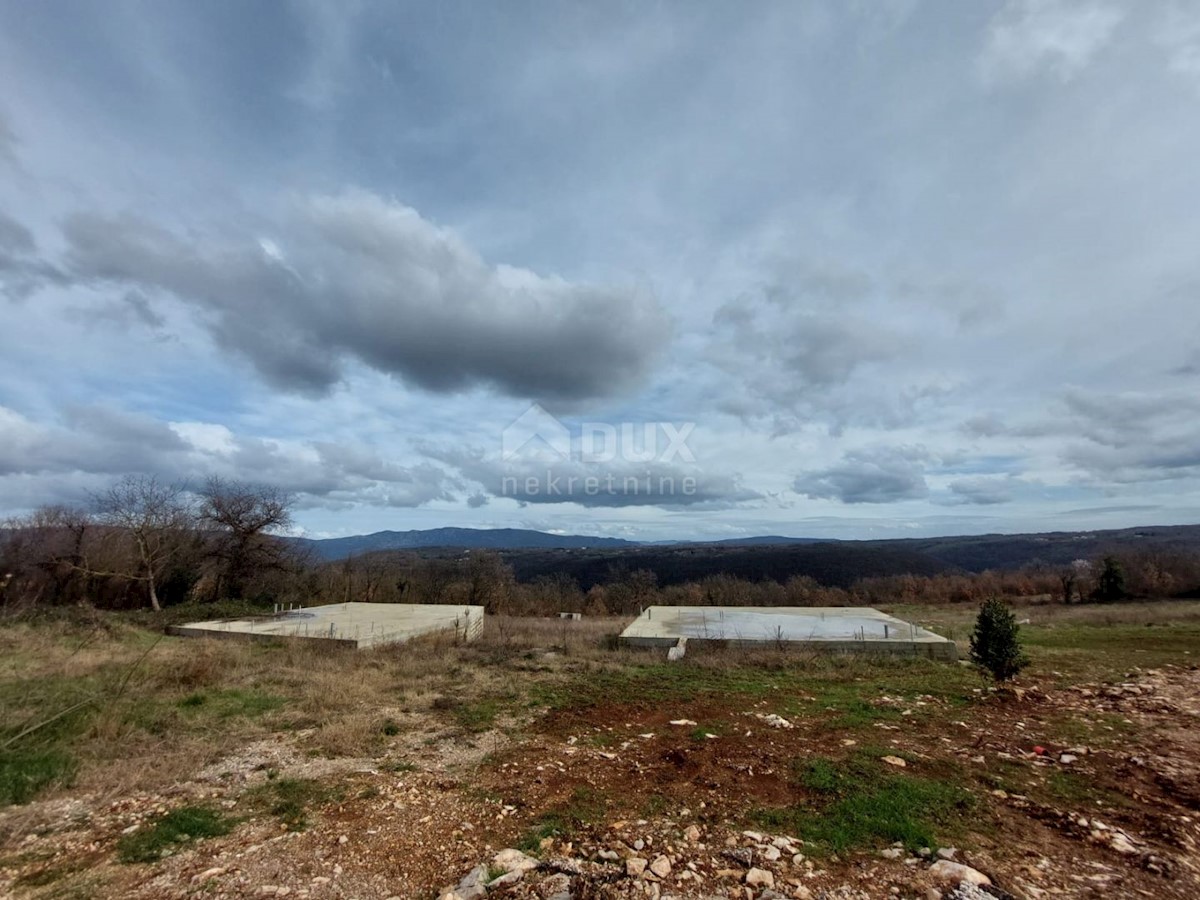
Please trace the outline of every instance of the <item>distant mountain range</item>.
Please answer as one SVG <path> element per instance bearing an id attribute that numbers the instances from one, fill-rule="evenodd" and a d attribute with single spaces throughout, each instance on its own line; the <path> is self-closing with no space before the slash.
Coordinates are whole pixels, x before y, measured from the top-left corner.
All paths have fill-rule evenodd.
<path id="1" fill-rule="evenodd" d="M 364 553 L 392 550 L 410 550 L 436 548 L 490 549 L 498 550 L 521 549 L 577 549 L 628 548 L 640 545 L 635 542 L 614 538 L 555 534 L 525 529 L 481 529 L 447 527 L 425 530 L 395 531 L 382 531 L 371 534 L 329 539 L 310 540 L 304 539 L 297 542 L 309 548 L 322 559 L 335 560 Z"/>
<path id="2" fill-rule="evenodd" d="M 1033 563 L 1062 565 L 1079 558 L 1094 559 L 1105 553 L 1137 549 L 1164 552 L 1200 552 L 1200 526 L 1149 526 L 1101 531 L 976 535 L 866 541 L 850 541 L 770 535 L 697 542 L 640 542 L 608 537 L 555 534 L 525 529 L 440 528 L 427 530 L 385 531 L 372 534 L 320 540 L 296 539 L 296 543 L 310 549 L 318 559 L 333 560 L 379 551 L 450 549 L 489 549 L 507 553 L 525 551 L 587 551 L 588 560 L 533 556 L 522 564 L 556 570 L 617 565 L 654 567 L 653 562 L 697 576 L 711 570 L 734 571 L 749 577 L 775 570 L 779 561 L 822 560 L 838 559 L 838 570 L 860 567 L 867 573 L 908 572 L 925 574 L 946 568 L 978 572 L 987 569 L 1015 569 Z M 729 555 L 741 550 L 753 553 L 749 556 Z"/>
<path id="3" fill-rule="evenodd" d="M 326 539 L 297 539 L 296 543 L 309 549 L 323 560 L 336 560 L 365 553 L 393 550 L 410 550 L 442 548 L 509 550 L 538 549 L 611 549 L 657 546 L 697 545 L 716 546 L 757 546 L 826 543 L 829 539 L 791 537 L 770 535 L 697 542 L 679 541 L 640 542 L 616 538 L 580 535 L 562 535 L 526 529 L 484 529 L 445 527 L 425 530 L 383 531 L 370 534 Z"/>

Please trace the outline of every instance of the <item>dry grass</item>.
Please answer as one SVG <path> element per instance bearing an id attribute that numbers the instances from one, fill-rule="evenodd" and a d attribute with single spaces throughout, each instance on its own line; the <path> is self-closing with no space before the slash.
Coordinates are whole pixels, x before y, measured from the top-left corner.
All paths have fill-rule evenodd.
<path id="1" fill-rule="evenodd" d="M 35 725 L 90 697 L 66 728 L 55 722 L 23 740 L 45 748 L 68 749 L 77 764 L 70 788 L 110 796 L 160 788 L 190 778 L 198 770 L 242 746 L 278 733 L 312 732 L 302 743 L 307 750 L 332 757 L 371 756 L 384 750 L 390 718 L 425 714 L 444 720 L 447 727 L 474 732 L 493 725 L 499 713 L 519 704 L 523 684 L 532 672 L 553 672 L 559 663 L 603 659 L 606 642 L 624 626 L 620 619 L 580 622 L 528 619 L 494 619 L 484 638 L 466 647 L 437 637 L 363 651 L 312 642 L 259 643 L 166 637 L 110 617 L 98 623 L 65 622 L 9 623 L 0 629 L 0 721 Z M 607 664 L 620 666 L 624 654 L 611 654 Z"/>
<path id="2" fill-rule="evenodd" d="M 34 751 L 68 751 L 74 761 L 74 788 L 106 796 L 155 789 L 189 779 L 200 769 L 252 741 L 305 733 L 298 746 L 326 757 L 361 757 L 387 753 L 398 730 L 424 728 L 447 734 L 519 729 L 534 702 L 569 684 L 627 676 L 671 680 L 661 652 L 617 648 L 614 640 L 630 619 L 490 618 L 483 637 L 468 646 L 437 638 L 360 651 L 310 642 L 259 643 L 166 637 L 112 615 L 96 621 L 0 624 L 0 742 L 90 697 L 84 707 L 20 740 Z M 1027 632 L 1034 651 L 1056 668 L 1093 666 L 1088 653 L 1147 624 L 1172 623 L 1159 637 L 1187 641 L 1200 622 L 1200 601 L 1095 606 L 1030 605 L 1018 608 L 1018 617 L 1032 620 Z M 886 665 L 866 660 L 798 654 L 770 646 L 691 649 L 685 665 L 692 678 L 704 681 L 707 673 L 750 668 L 848 680 L 892 676 Z M 965 641 L 976 609 L 963 607 L 894 608 L 894 612 Z M 1165 651 L 1185 653 L 1188 649 L 1167 644 Z"/>

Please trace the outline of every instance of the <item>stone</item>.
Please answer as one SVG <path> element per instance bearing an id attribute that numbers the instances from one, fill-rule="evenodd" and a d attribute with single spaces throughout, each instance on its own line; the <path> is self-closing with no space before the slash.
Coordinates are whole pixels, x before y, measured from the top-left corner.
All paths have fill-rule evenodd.
<path id="1" fill-rule="evenodd" d="M 637 878 L 641 877 L 647 868 L 648 862 L 646 859 L 638 857 L 631 857 L 626 860 L 626 874 L 632 878 Z"/>
<path id="2" fill-rule="evenodd" d="M 950 847 L 950 848 L 943 847 L 937 850 L 937 858 L 945 860 L 952 860 L 957 853 L 957 848 Z"/>
<path id="3" fill-rule="evenodd" d="M 659 855 L 649 866 L 650 871 L 659 878 L 664 878 L 671 872 L 671 864 L 668 858 L 664 855 Z"/>
<path id="4" fill-rule="evenodd" d="M 751 867 L 753 860 L 753 851 L 749 848 L 740 847 L 729 849 L 723 852 L 723 856 L 741 864 L 747 867 Z"/>
<path id="5" fill-rule="evenodd" d="M 525 871 L 517 869 L 501 875 L 487 883 L 486 887 L 489 892 L 508 887 L 516 884 L 524 878 Z"/>
<path id="6" fill-rule="evenodd" d="M 564 873 L 558 873 L 543 881 L 538 887 L 538 894 L 545 900 L 571 900 L 570 883 L 570 876 Z"/>
<path id="7" fill-rule="evenodd" d="M 752 866 L 747 872 L 745 878 L 745 883 L 752 887 L 757 887 L 774 888 L 775 884 L 773 872 Z"/>
<path id="8" fill-rule="evenodd" d="M 693 824 L 688 827 L 684 832 L 685 839 L 693 843 L 700 841 L 701 833 L 699 827 Z"/>
<path id="9" fill-rule="evenodd" d="M 889 755 L 882 757 L 882 761 L 887 764 L 897 767 L 906 767 L 907 765 L 906 761 L 899 757 Z"/>
<path id="10" fill-rule="evenodd" d="M 537 860 L 517 849 L 507 848 L 498 852 L 493 859 L 493 865 L 507 874 L 516 871 L 524 872 L 536 869 L 539 864 Z"/>
<path id="11" fill-rule="evenodd" d="M 460 882 L 454 891 L 463 900 L 479 900 L 487 895 L 486 884 L 488 878 L 488 866 L 480 865 L 470 871 Z"/>
<path id="12" fill-rule="evenodd" d="M 977 870 L 963 864 L 945 860 L 939 860 L 930 867 L 929 875 L 942 884 L 953 887 L 964 882 L 975 885 L 992 885 L 991 878 Z"/>
<path id="13" fill-rule="evenodd" d="M 780 850 L 773 846 L 768 846 L 761 851 L 761 856 L 768 861 L 775 861 L 779 859 L 781 855 Z"/>
<path id="14" fill-rule="evenodd" d="M 880 851 L 880 856 L 887 859 L 898 860 L 904 856 L 904 850 L 900 848 L 892 847 Z"/>
<path id="15" fill-rule="evenodd" d="M 773 713 L 764 715 L 759 714 L 757 717 L 770 727 L 782 729 L 790 729 L 794 728 L 794 724 L 782 717 L 776 714 Z"/>
<path id="16" fill-rule="evenodd" d="M 1108 841 L 1110 847 L 1115 851 L 1122 854 L 1129 855 L 1137 854 L 1138 850 L 1132 843 L 1127 835 L 1120 831 L 1114 831 L 1110 833 Z"/>
<path id="17" fill-rule="evenodd" d="M 1059 756 L 1059 761 L 1061 764 L 1068 765 L 1077 761 L 1078 757 L 1077 755 L 1070 753 L 1064 753 Z"/>
<path id="18" fill-rule="evenodd" d="M 577 876 L 582 874 L 584 870 L 580 861 L 574 858 L 562 857 L 553 857 L 545 861 L 542 867 L 554 872 L 565 874 L 571 876 Z"/>

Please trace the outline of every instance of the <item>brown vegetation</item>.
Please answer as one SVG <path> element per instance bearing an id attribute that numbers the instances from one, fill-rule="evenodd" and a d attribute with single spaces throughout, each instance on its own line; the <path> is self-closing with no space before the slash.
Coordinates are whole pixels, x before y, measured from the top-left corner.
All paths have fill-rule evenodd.
<path id="1" fill-rule="evenodd" d="M 275 489 L 212 479 L 194 493 L 147 476 L 127 477 L 96 498 L 90 509 L 47 507 L 0 529 L 0 609 L 8 612 L 85 603 L 101 609 L 159 608 L 188 603 L 238 602 L 268 606 L 274 603 L 313 605 L 345 601 L 480 604 L 491 614 L 532 615 L 578 612 L 591 616 L 635 614 L 648 605 L 849 606 L 900 603 L 976 605 L 988 597 L 1029 598 L 1068 603 L 1104 599 L 1188 596 L 1200 589 L 1200 554 L 1161 547 L 1136 548 L 1061 565 L 1033 564 L 1017 570 L 890 575 L 824 583 L 806 575 L 748 578 L 722 572 L 682 581 L 634 566 L 639 556 L 618 557 L 606 569 L 590 562 L 594 575 L 581 581 L 565 568 L 518 579 L 511 559 L 489 550 L 419 552 L 380 551 L 329 563 L 306 558 L 299 544 L 277 535 L 289 526 L 291 499 Z M 687 558 L 709 554 L 718 569 L 721 559 L 718 548 L 686 548 Z M 1110 575 L 1120 571 L 1121 588 L 1114 591 Z"/>

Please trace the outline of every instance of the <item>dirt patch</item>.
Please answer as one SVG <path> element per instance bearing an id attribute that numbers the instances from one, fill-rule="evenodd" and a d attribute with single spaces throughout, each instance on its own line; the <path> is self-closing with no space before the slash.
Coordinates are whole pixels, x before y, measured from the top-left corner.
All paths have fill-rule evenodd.
<path id="1" fill-rule="evenodd" d="M 1121 681 L 1045 688 L 1032 684 L 1001 694 L 951 687 L 933 696 L 881 681 L 837 683 L 839 701 L 791 690 L 743 693 L 706 689 L 654 701 L 626 695 L 538 714 L 510 706 L 464 720 L 455 709 L 381 708 L 375 718 L 386 724 L 372 755 L 324 756 L 311 728 L 254 738 L 168 790 L 133 792 L 114 801 L 97 794 L 41 801 L 0 812 L 0 895 L 37 898 L 170 897 L 429 898 L 514 844 L 539 857 L 541 868 L 503 889 L 516 898 L 564 886 L 575 897 L 744 897 L 751 867 L 769 874 L 775 891 L 789 897 L 925 897 L 928 890 L 950 891 L 933 873 L 936 847 L 889 847 L 885 841 L 838 851 L 755 820 L 764 809 L 819 813 L 829 802 L 814 785 L 814 761 L 876 768 L 883 778 L 957 785 L 974 799 L 964 821 L 934 822 L 935 841 L 1014 897 L 1200 897 L 1196 847 L 1200 833 L 1200 671 L 1186 666 L 1127 672 Z M 210 805 L 236 823 L 230 834 L 188 844 L 154 864 L 120 865 L 115 854 L 123 836 L 151 826 L 159 815 L 189 804 Z M 272 790 L 282 780 L 318 783 L 299 821 L 274 810 Z M 666 875 L 630 874 L 630 859 L 657 862 Z M 765 881 L 750 886 L 753 897 L 769 896 Z M 431 684 L 429 697 L 452 686 Z"/>

